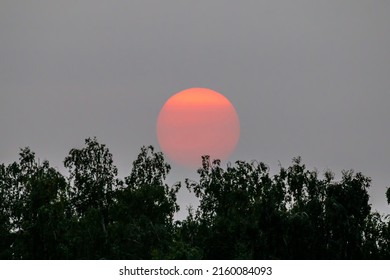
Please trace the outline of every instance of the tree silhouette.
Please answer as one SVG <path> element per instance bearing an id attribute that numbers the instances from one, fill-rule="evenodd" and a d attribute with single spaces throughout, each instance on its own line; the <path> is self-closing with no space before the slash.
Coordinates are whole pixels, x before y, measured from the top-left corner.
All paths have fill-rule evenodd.
<path id="1" fill-rule="evenodd" d="M 116 182 L 117 168 L 113 164 L 112 155 L 104 144 L 99 144 L 96 138 L 89 138 L 85 140 L 86 147 L 81 149 L 72 149 L 69 153 L 64 162 L 64 166 L 68 168 L 70 175 L 69 179 L 70 183 L 68 191 L 69 198 L 76 218 L 77 224 L 75 228 L 78 232 L 78 239 L 75 239 L 74 247 L 82 254 L 88 256 L 95 256 L 99 258 L 103 258 L 108 254 L 109 248 L 108 226 L 111 222 L 109 215 L 110 208 L 113 207 L 113 194 Z"/>
<path id="2" fill-rule="evenodd" d="M 2 164 L 1 169 L 2 207 L 3 219 L 5 218 L 3 229 L 5 228 L 9 231 L 5 233 L 5 239 L 10 241 L 9 247 L 5 251 L 9 258 L 20 259 L 43 259 L 62 258 L 65 256 L 62 250 L 64 241 L 63 230 L 65 215 L 65 192 L 66 182 L 64 177 L 54 169 L 49 166 L 49 162 L 45 161 L 41 164 L 37 163 L 35 155 L 29 148 L 21 149 L 19 163 L 14 163 L 6 167 Z"/>
<path id="3" fill-rule="evenodd" d="M 238 161 L 223 168 L 219 160 L 211 161 L 208 156 L 203 157 L 198 181 L 184 180 L 185 185 L 200 200 L 198 209 L 189 209 L 187 218 L 181 221 L 174 221 L 174 214 L 180 209 L 175 199 L 182 183 L 170 186 L 165 182 L 171 168 L 161 152 L 156 152 L 152 146 L 142 147 L 127 177 L 120 181 L 109 149 L 94 138 L 86 138 L 84 147 L 71 149 L 63 164 L 70 173 L 66 177 L 50 166 L 48 161 L 40 162 L 29 148 L 20 149 L 19 161 L 8 164 L 0 164 L 0 259 L 390 259 L 390 217 L 371 210 L 368 192 L 371 182 L 370 178 L 351 170 L 342 172 L 342 179 L 337 181 L 331 171 L 326 171 L 321 177 L 316 170 L 308 170 L 300 158 L 294 158 L 291 165 L 271 175 L 268 166 L 261 162 Z M 385 194 L 390 204 L 390 189 Z"/>
<path id="4" fill-rule="evenodd" d="M 115 214 L 116 224 L 113 225 L 114 241 L 114 258 L 150 259 L 154 257 L 161 258 L 171 245 L 173 236 L 173 215 L 179 208 L 176 202 L 176 194 L 180 186 L 175 186 L 171 189 L 164 181 L 171 168 L 165 161 L 162 153 L 155 153 L 153 147 L 148 147 L 142 147 L 138 158 L 134 161 L 132 170 L 129 176 L 125 178 L 125 182 L 123 186 L 117 193 L 117 204 L 115 210 Z"/>
<path id="5" fill-rule="evenodd" d="M 388 227 L 375 215 L 370 215 L 368 190 L 371 179 L 360 174 L 344 170 L 341 182 L 335 182 L 331 171 L 325 173 L 324 179 L 319 179 L 317 172 L 307 170 L 300 158 L 293 159 L 293 165 L 286 169 L 281 168 L 278 175 L 270 176 L 268 167 L 263 163 L 248 163 L 239 161 L 233 166 L 228 166 L 226 170 L 222 169 L 219 161 L 210 162 L 208 157 L 203 157 L 203 167 L 197 172 L 201 175 L 199 183 L 188 182 L 187 187 L 195 192 L 201 202 L 194 222 L 187 221 L 197 225 L 195 246 L 203 249 L 205 259 L 261 258 L 272 259 L 356 259 L 374 257 L 369 248 L 374 245 L 372 239 L 388 239 L 380 236 Z M 370 228 L 366 227 L 371 218 Z"/>

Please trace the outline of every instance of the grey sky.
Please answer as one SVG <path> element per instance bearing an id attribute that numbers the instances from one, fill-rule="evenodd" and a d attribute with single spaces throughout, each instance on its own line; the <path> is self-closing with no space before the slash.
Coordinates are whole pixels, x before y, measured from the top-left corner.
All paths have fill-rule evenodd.
<path id="1" fill-rule="evenodd" d="M 194 1 L 103 0 L 29 1 L 0 0 L 0 162 L 9 162 L 17 159 L 19 147 L 29 146 L 41 157 L 62 169 L 62 161 L 72 147 L 81 146 L 86 137 L 95 136 L 109 147 L 122 176 L 126 175 L 141 146 L 151 144 L 158 147 L 155 132 L 156 118 L 162 105 L 173 94 L 189 87 L 207 87 L 220 92 L 230 99 L 239 114 L 241 122 L 241 136 L 239 144 L 231 159 L 258 160 L 270 165 L 272 172 L 276 172 L 279 160 L 284 167 L 290 165 L 292 157 L 300 155 L 310 169 L 316 168 L 320 171 L 330 168 L 339 176 L 342 169 L 353 169 L 373 178 L 370 203 L 381 212 L 390 212 L 385 200 L 384 190 L 390 185 L 389 113 L 390 97 L 390 1 L 335 0 L 331 1 L 259 1 L 198 0 Z M 173 164 L 172 181 L 195 175 Z"/>

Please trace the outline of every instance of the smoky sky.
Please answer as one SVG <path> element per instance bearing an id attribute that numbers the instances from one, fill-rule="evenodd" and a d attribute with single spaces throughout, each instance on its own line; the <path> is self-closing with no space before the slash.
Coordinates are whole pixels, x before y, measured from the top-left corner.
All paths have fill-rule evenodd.
<path id="1" fill-rule="evenodd" d="M 390 96 L 390 1 L 345 1 L 247 1 L 211 0 L 181 1 L 118 0 L 17 1 L 1 0 L 0 6 L 0 162 L 10 162 L 17 159 L 20 147 L 30 146 L 40 159 L 48 159 L 53 166 L 63 169 L 62 161 L 72 147 L 82 147 L 86 137 L 95 136 L 109 147 L 122 176 L 126 176 L 142 145 L 152 145 L 159 149 L 155 133 L 157 115 L 166 100 L 175 93 L 190 87 L 207 87 L 224 94 L 236 108 L 241 121 L 241 134 L 240 141 L 230 160 L 257 160 L 268 164 L 274 173 L 278 171 L 278 165 L 288 166 L 294 156 L 301 156 L 309 169 L 317 168 L 320 173 L 331 168 L 339 178 L 342 169 L 352 169 L 372 178 L 371 201 L 373 208 L 383 212 L 389 212 L 384 193 L 390 183 L 389 114 Z M 196 174 L 172 164 L 173 170 L 169 181 L 182 181 L 186 175 L 196 180 Z M 189 197 L 182 193 L 181 204 L 189 203 Z"/>

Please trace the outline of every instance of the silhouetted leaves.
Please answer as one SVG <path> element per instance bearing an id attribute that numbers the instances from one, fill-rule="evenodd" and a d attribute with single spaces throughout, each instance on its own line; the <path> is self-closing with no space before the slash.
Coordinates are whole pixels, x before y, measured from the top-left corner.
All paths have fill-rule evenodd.
<path id="1" fill-rule="evenodd" d="M 7 252 L 8 258 L 19 259 L 41 259 L 64 258 L 66 256 L 62 250 L 64 240 L 63 236 L 66 203 L 65 198 L 65 194 L 66 182 L 64 177 L 57 171 L 49 166 L 49 162 L 45 161 L 41 164 L 37 163 L 35 159 L 35 155 L 29 148 L 21 149 L 19 163 L 14 163 L 7 166 L 3 165 L 1 166 L 2 210 L 6 217 L 4 225 L 8 230 L 5 240 L 9 240 L 10 246 L 2 253 Z"/>
<path id="2" fill-rule="evenodd" d="M 169 187 L 164 181 L 171 168 L 165 161 L 162 153 L 155 153 L 153 147 L 148 147 L 142 147 L 139 156 L 133 163 L 133 167 L 129 176 L 125 177 L 125 184 L 116 192 L 117 202 L 114 212 L 115 222 L 112 228 L 113 236 L 114 258 L 149 259 L 154 257 L 159 258 L 163 257 L 165 252 L 172 246 L 174 230 L 173 225 L 173 215 L 178 209 L 176 202 L 176 194 L 179 186 Z"/>
<path id="3" fill-rule="evenodd" d="M 359 172 L 343 171 L 341 181 L 336 181 L 333 173 L 328 170 L 322 175 L 315 171 L 308 170 L 299 157 L 293 159 L 291 166 L 285 168 L 281 167 L 276 174 L 271 174 L 268 166 L 261 162 L 238 161 L 223 168 L 219 160 L 210 161 L 208 156 L 202 157 L 202 165 L 198 172 L 200 181 L 184 180 L 185 185 L 199 200 L 199 208 L 189 209 L 187 218 L 176 222 L 173 217 L 179 208 L 175 198 L 182 184 L 168 185 L 166 179 L 171 167 L 166 163 L 163 153 L 155 152 L 153 147 L 142 147 L 127 177 L 123 180 L 117 179 L 117 169 L 113 163 L 113 157 L 106 146 L 98 142 L 96 138 L 87 138 L 84 147 L 71 149 L 63 164 L 69 170 L 69 176 L 65 177 L 50 166 L 48 161 L 40 162 L 29 148 L 21 149 L 18 162 L 0 165 L 0 259 L 386 259 L 390 258 L 390 218 L 371 211 L 368 192 L 372 180 Z M 385 195 L 390 202 L 390 189 Z"/>

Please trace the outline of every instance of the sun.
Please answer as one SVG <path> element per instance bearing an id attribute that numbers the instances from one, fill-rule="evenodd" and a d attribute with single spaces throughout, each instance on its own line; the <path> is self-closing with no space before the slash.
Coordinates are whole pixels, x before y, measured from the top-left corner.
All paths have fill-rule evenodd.
<path id="1" fill-rule="evenodd" d="M 162 108 L 158 116 L 157 123 L 157 135 L 158 141 L 163 152 L 173 161 L 181 165 L 191 167 L 201 167 L 201 156 L 208 155 L 213 159 L 227 159 L 234 150 L 238 143 L 240 134 L 240 127 L 239 118 L 235 109 L 229 100 L 221 94 L 213 90 L 205 88 L 190 88 L 177 93 L 168 99 Z"/>

